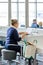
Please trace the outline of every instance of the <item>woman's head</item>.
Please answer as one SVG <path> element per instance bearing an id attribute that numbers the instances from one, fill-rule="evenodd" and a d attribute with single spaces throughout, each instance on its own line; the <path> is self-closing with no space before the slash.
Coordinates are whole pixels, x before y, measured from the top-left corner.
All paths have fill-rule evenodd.
<path id="1" fill-rule="evenodd" d="M 18 21 L 19 20 L 14 19 L 11 19 L 11 25 L 17 28 L 18 28 L 18 24 L 19 26 Z"/>
<path id="2" fill-rule="evenodd" d="M 40 26 L 42 27 L 42 22 L 40 20 L 39 25 Z"/>

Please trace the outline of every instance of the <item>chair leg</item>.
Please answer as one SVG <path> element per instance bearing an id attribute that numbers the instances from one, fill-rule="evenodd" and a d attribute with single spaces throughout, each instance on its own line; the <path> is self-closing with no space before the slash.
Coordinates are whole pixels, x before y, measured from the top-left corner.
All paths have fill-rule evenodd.
<path id="1" fill-rule="evenodd" d="M 21 59 L 23 59 L 23 47 L 21 45 Z"/>
<path id="2" fill-rule="evenodd" d="M 11 65 L 11 61 L 7 61 L 8 63 L 8 65 Z"/>
<path id="3" fill-rule="evenodd" d="M 18 55 L 17 54 L 16 59 L 20 61 L 21 57 L 22 56 Z"/>
<path id="4" fill-rule="evenodd" d="M 17 61 L 16 64 L 17 65 L 18 65 Z"/>
<path id="5" fill-rule="evenodd" d="M 37 65 L 36 60 L 37 59 L 34 59 L 33 64 L 33 65 Z"/>
<path id="6" fill-rule="evenodd" d="M 38 65 L 38 61 L 36 59 L 36 65 Z"/>

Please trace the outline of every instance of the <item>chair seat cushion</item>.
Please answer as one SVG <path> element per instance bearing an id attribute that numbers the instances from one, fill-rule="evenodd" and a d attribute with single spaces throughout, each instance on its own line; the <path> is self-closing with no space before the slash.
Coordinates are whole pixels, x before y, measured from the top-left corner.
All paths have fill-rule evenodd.
<path id="1" fill-rule="evenodd" d="M 5 60 L 12 60 L 16 59 L 16 51 L 8 50 L 4 49 L 0 52 L 2 53 L 2 58 Z"/>

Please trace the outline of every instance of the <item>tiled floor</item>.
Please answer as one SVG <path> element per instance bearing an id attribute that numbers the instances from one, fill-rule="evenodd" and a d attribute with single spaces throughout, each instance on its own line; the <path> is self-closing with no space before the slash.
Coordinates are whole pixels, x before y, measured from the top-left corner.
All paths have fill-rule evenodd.
<path id="1" fill-rule="evenodd" d="M 20 64 L 17 65 L 28 65 L 28 60 L 26 63 L 24 58 L 19 60 Z M 0 65 L 9 65 L 8 62 L 4 61 L 3 63 L 1 59 L 0 60 Z M 38 62 L 38 65 L 43 65 L 43 62 Z M 12 62 L 11 65 L 16 65 L 16 63 L 14 62 Z M 16 60 L 18 61 L 18 56 Z M 32 63 L 32 65 L 33 65 L 33 64 Z"/>
<path id="2" fill-rule="evenodd" d="M 17 65 L 27 65 L 29 64 L 24 62 L 26 61 L 24 59 L 20 59 L 20 64 Z M 0 65 L 8 65 L 8 62 L 4 61 L 3 64 L 0 60 Z M 43 62 L 39 62 L 38 65 L 43 65 Z M 16 63 L 14 62 L 12 62 L 11 65 L 16 65 Z M 33 64 L 32 63 L 32 65 L 33 65 Z"/>

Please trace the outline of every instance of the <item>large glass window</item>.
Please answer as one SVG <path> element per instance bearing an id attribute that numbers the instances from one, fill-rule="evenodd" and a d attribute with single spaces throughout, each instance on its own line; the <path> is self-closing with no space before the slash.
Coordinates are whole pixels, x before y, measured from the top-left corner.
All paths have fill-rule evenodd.
<path id="1" fill-rule="evenodd" d="M 27 1 L 23 0 L 11 0 L 11 2 L 12 3 L 8 3 L 10 0 L 0 0 L 0 26 L 7 26 L 9 21 L 8 21 L 10 17 L 13 19 L 18 19 L 19 23 L 19 27 L 24 26 L 25 26 L 25 13 L 26 15 L 25 11 L 25 7 L 26 9 L 25 5 L 26 7 L 25 2 Z M 29 15 L 29 25 L 30 27 L 33 21 L 33 19 L 35 19 L 36 17 L 37 21 L 37 22 L 42 21 L 43 23 L 43 0 L 28 0 L 28 5 L 29 5 L 28 9 Z M 8 12 L 9 14 L 8 8 L 9 8 L 11 7 L 11 12 L 10 10 L 11 14 L 10 16 L 10 13 L 8 17 Z M 10 6 L 8 5 L 11 4 Z"/>
<path id="2" fill-rule="evenodd" d="M 31 26 L 33 19 L 37 18 L 34 16 L 36 15 L 35 12 L 35 3 L 29 3 L 29 26 Z"/>
<path id="3" fill-rule="evenodd" d="M 13 19 L 17 19 L 17 3 L 12 3 L 11 6 L 11 18 Z"/>
<path id="4" fill-rule="evenodd" d="M 29 10 L 28 9 L 29 12 L 29 25 L 30 27 L 33 21 L 33 19 L 37 19 L 37 22 L 42 21 L 43 21 L 43 0 L 28 0 L 29 4 L 28 2 L 29 6 L 29 9 L 28 7 Z M 14 18 L 18 19 L 20 25 L 18 26 L 20 27 L 25 25 L 25 0 L 11 0 L 12 2 L 12 6 L 11 7 L 12 11 L 11 15 L 12 13 L 12 18 Z"/>
<path id="5" fill-rule="evenodd" d="M 0 26 L 7 26 L 8 24 L 8 3 L 0 3 Z"/>
<path id="6" fill-rule="evenodd" d="M 37 20 L 38 22 L 42 21 L 43 23 L 43 3 L 37 3 Z"/>
<path id="7" fill-rule="evenodd" d="M 37 23 L 41 21 L 43 22 L 43 0 L 29 0 L 29 9 L 28 7 L 29 11 L 29 25 L 30 27 L 34 18 L 37 19 Z"/>
<path id="8" fill-rule="evenodd" d="M 25 0 L 19 0 L 19 2 L 25 2 Z"/>
<path id="9" fill-rule="evenodd" d="M 11 0 L 11 2 L 17 2 L 17 0 Z"/>
<path id="10" fill-rule="evenodd" d="M 0 2 L 8 2 L 8 0 L 0 0 Z"/>
<path id="11" fill-rule="evenodd" d="M 25 26 L 25 0 L 14 0 L 16 1 L 12 0 L 11 1 L 11 18 L 14 19 L 18 19 L 19 23 L 19 27 L 24 26 Z"/>
<path id="12" fill-rule="evenodd" d="M 8 0 L 0 0 L 0 26 L 8 26 Z"/>
<path id="13" fill-rule="evenodd" d="M 25 26 L 25 0 L 11 0 L 11 2 L 12 3 L 7 3 L 10 2 L 10 0 L 0 0 L 0 24 L 1 22 L 0 26 L 7 26 L 9 23 L 9 18 L 11 17 L 13 19 L 18 19 L 19 23 L 19 27 L 24 26 Z M 10 13 L 11 12 L 8 16 L 9 10 L 8 12 L 9 9 L 7 8 L 10 8 L 11 7 Z M 11 5 L 10 6 L 10 4 L 11 4 Z M 11 15 L 10 16 L 10 14 L 11 14 Z"/>
<path id="14" fill-rule="evenodd" d="M 37 0 L 37 2 L 43 2 L 43 0 Z"/>
<path id="15" fill-rule="evenodd" d="M 35 20 L 36 16 L 36 0 L 29 0 L 28 3 L 29 1 L 28 5 L 29 3 L 29 9 L 28 7 L 29 11 L 28 9 L 29 13 L 29 25 L 30 27 L 33 21 L 34 18 Z"/>
<path id="16" fill-rule="evenodd" d="M 37 0 L 37 21 L 38 23 L 41 22 L 43 23 L 43 0 Z M 43 27 L 43 24 L 42 25 Z"/>
<path id="17" fill-rule="evenodd" d="M 25 26 L 25 3 L 19 3 L 19 22 L 20 26 Z"/>
<path id="18" fill-rule="evenodd" d="M 29 2 L 35 2 L 35 0 L 29 0 Z"/>

